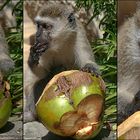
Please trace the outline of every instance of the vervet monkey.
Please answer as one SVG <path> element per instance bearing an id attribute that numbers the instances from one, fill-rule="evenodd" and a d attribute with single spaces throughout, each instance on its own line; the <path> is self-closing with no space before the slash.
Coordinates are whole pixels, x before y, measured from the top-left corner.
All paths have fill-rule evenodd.
<path id="1" fill-rule="evenodd" d="M 138 110 L 140 110 L 140 10 L 138 9 L 134 15 L 134 16 L 128 19 L 120 28 L 118 32 L 118 123 L 119 123 L 123 121 L 129 116 L 133 113 Z"/>
<path id="2" fill-rule="evenodd" d="M 93 15 L 94 10 L 93 8 L 85 9 L 85 7 L 81 6 L 83 7 L 78 8 L 77 6 L 77 2 L 74 0 L 36 0 L 38 1 L 32 0 L 33 1 L 29 0 L 25 0 L 27 1 L 24 1 L 24 5 L 28 16 L 32 21 L 34 24 L 34 20 L 39 10 L 43 8 L 41 7 L 45 7 L 49 4 L 57 4 L 68 5 L 70 9 L 71 7 L 72 9 L 75 13 L 75 17 L 79 20 L 80 20 L 80 21 L 84 27 L 86 31 L 87 37 L 89 41 L 89 42 L 93 42 L 94 41 L 98 38 L 102 38 L 103 36 L 104 31 L 103 33 L 103 31 L 99 29 L 99 26 L 101 18 L 100 17 L 96 18 L 93 19 L 95 20 L 90 20 Z M 90 21 L 88 24 L 89 19 Z"/>
<path id="3" fill-rule="evenodd" d="M 46 77 L 54 67 L 58 67 L 61 66 L 68 70 L 69 69 L 82 69 L 83 71 L 87 71 L 93 73 L 97 76 L 99 72 L 97 64 L 95 62 L 93 53 L 88 40 L 86 34 L 85 30 L 82 25 L 74 15 L 73 11 L 68 7 L 63 5 L 57 4 L 53 4 L 47 6 L 39 11 L 38 14 L 35 19 L 37 27 L 35 42 L 33 46 L 31 46 L 29 60 L 28 58 L 28 62 L 30 69 L 32 73 L 26 76 L 27 80 L 25 83 L 28 86 L 25 86 L 24 105 L 24 120 L 25 122 L 32 121 L 34 120 L 36 116 L 35 109 L 35 99 L 37 95 L 34 96 L 34 85 L 40 80 Z"/>
<path id="4" fill-rule="evenodd" d="M 11 27 L 16 24 L 15 23 L 15 22 L 14 18 L 15 20 L 14 16 L 10 16 L 12 15 L 12 11 L 11 7 L 9 8 L 10 7 L 5 7 L 4 9 L 0 11 L 0 75 L 3 76 L 9 72 L 10 70 L 14 68 L 14 63 L 12 59 L 10 58 L 8 49 L 8 45 L 6 41 L 5 34 L 5 33 L 7 30 L 7 28 Z M 4 4 L 3 3 L 3 1 L 0 1 L 0 5 Z"/>

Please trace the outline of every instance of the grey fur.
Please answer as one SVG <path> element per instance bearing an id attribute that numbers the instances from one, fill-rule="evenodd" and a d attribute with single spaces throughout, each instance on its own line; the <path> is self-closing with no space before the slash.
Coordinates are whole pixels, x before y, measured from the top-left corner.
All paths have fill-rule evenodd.
<path id="1" fill-rule="evenodd" d="M 136 111 L 134 104 L 135 104 L 135 96 L 140 90 L 140 10 L 137 10 L 137 11 L 132 18 L 130 18 L 123 24 L 119 30 L 118 35 L 118 121 L 119 123 L 126 119 L 129 116 L 135 111 Z"/>
<path id="2" fill-rule="evenodd" d="M 96 69 L 98 69 L 98 67 L 96 63 L 95 64 L 94 56 L 87 38 L 85 30 L 81 23 L 75 18 L 75 22 L 74 26 L 70 25 L 69 20 L 68 22 L 68 17 L 72 11 L 67 7 L 63 6 L 62 5 L 62 9 L 60 5 L 51 5 L 52 13 L 49 9 L 50 14 L 49 16 L 48 13 L 43 14 L 42 12 L 43 17 L 42 18 L 39 14 L 36 18 L 36 21 L 41 23 L 39 24 L 46 23 L 50 23 L 54 26 L 51 32 L 50 31 L 51 41 L 49 41 L 49 46 L 48 48 L 40 57 L 38 65 L 35 64 L 31 66 L 29 72 L 31 72 L 28 76 L 26 75 L 25 95 L 24 98 L 25 99 L 24 108 L 25 113 L 24 114 L 24 122 L 33 121 L 36 117 L 32 114 L 36 114 L 34 109 L 30 108 L 35 105 L 35 97 L 32 96 L 36 93 L 34 93 L 34 85 L 40 80 L 50 73 L 52 66 L 57 66 L 55 67 L 61 66 L 65 67 L 67 70 L 74 69 L 80 69 L 86 65 L 86 64 L 90 64 Z M 61 14 L 56 15 L 58 10 Z M 46 32 L 44 29 L 44 37 Z M 53 14 L 54 11 L 55 17 Z M 43 16 L 46 15 L 48 16 Z M 50 16 L 53 15 L 52 17 Z"/>
<path id="3" fill-rule="evenodd" d="M 6 29 L 9 25 L 10 27 L 10 23 L 7 25 L 8 21 L 7 23 L 8 19 L 7 20 L 8 15 L 6 16 L 5 17 L 5 12 L 7 11 L 0 11 L 0 73 L 3 75 L 7 74 L 10 70 L 14 68 L 14 63 L 12 59 L 10 57 L 8 49 L 8 45 L 6 41 L 5 34 Z M 10 21 L 10 19 L 8 20 Z"/>

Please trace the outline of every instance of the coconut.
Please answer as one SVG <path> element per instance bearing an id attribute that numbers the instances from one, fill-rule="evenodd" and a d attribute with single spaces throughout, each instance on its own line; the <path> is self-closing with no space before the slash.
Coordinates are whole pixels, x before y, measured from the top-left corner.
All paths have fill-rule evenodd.
<path id="1" fill-rule="evenodd" d="M 41 96 L 36 104 L 36 109 L 39 120 L 43 123 L 46 128 L 57 135 L 74 137 L 76 139 L 85 139 L 89 138 L 94 137 L 98 134 L 101 128 L 102 128 L 104 107 L 105 91 L 105 84 L 101 77 L 100 76 L 92 75 L 89 73 L 76 70 L 73 70 L 69 71 L 65 71 L 58 74 L 54 76 L 46 86 Z"/>
<path id="2" fill-rule="evenodd" d="M 8 82 L 6 81 L 0 80 L 0 128 L 2 128 L 7 122 L 11 113 L 12 105 L 11 98 L 9 90 L 10 90 L 10 86 Z"/>

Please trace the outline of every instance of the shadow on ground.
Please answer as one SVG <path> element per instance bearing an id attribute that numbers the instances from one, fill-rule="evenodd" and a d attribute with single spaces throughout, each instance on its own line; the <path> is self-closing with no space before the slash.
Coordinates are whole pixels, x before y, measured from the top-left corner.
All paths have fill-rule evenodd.
<path id="1" fill-rule="evenodd" d="M 91 139 L 94 140 L 111 140 L 116 139 L 116 137 L 114 133 L 114 132 L 111 131 L 105 128 L 102 128 L 102 129 L 98 135 L 94 138 Z M 42 140 L 74 140 L 72 138 L 68 137 L 64 137 L 58 136 L 50 132 L 48 132 L 48 134 L 46 136 L 42 137 Z"/>
<path id="2" fill-rule="evenodd" d="M 20 119 L 16 116 L 12 117 L 10 117 L 9 120 L 5 125 L 5 126 L 0 129 L 0 140 L 22 140 L 22 128 L 23 130 L 22 125 L 22 120 L 17 120 Z"/>
<path id="3" fill-rule="evenodd" d="M 16 124 L 12 124 L 14 123 L 8 121 L 6 125 L 0 129 L 0 134 L 5 133 L 13 129 L 15 125 Z"/>

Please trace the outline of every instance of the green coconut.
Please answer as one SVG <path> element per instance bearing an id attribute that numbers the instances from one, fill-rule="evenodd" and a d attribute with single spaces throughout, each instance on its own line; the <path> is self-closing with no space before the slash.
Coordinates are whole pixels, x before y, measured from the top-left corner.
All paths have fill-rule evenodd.
<path id="1" fill-rule="evenodd" d="M 105 84 L 101 77 L 96 75 L 94 76 L 89 73 L 76 70 L 72 70 L 70 71 L 65 71 L 58 74 L 54 76 L 46 86 L 43 92 L 36 105 L 36 109 L 38 117 L 47 129 L 54 133 L 58 135 L 74 137 L 76 139 L 86 139 L 94 137 L 98 134 L 102 127 L 103 119 L 104 108 L 105 90 Z"/>
<path id="2" fill-rule="evenodd" d="M 11 113 L 12 105 L 10 93 L 9 91 L 10 87 L 8 82 L 0 80 L 0 128 L 2 128 L 7 122 Z"/>

